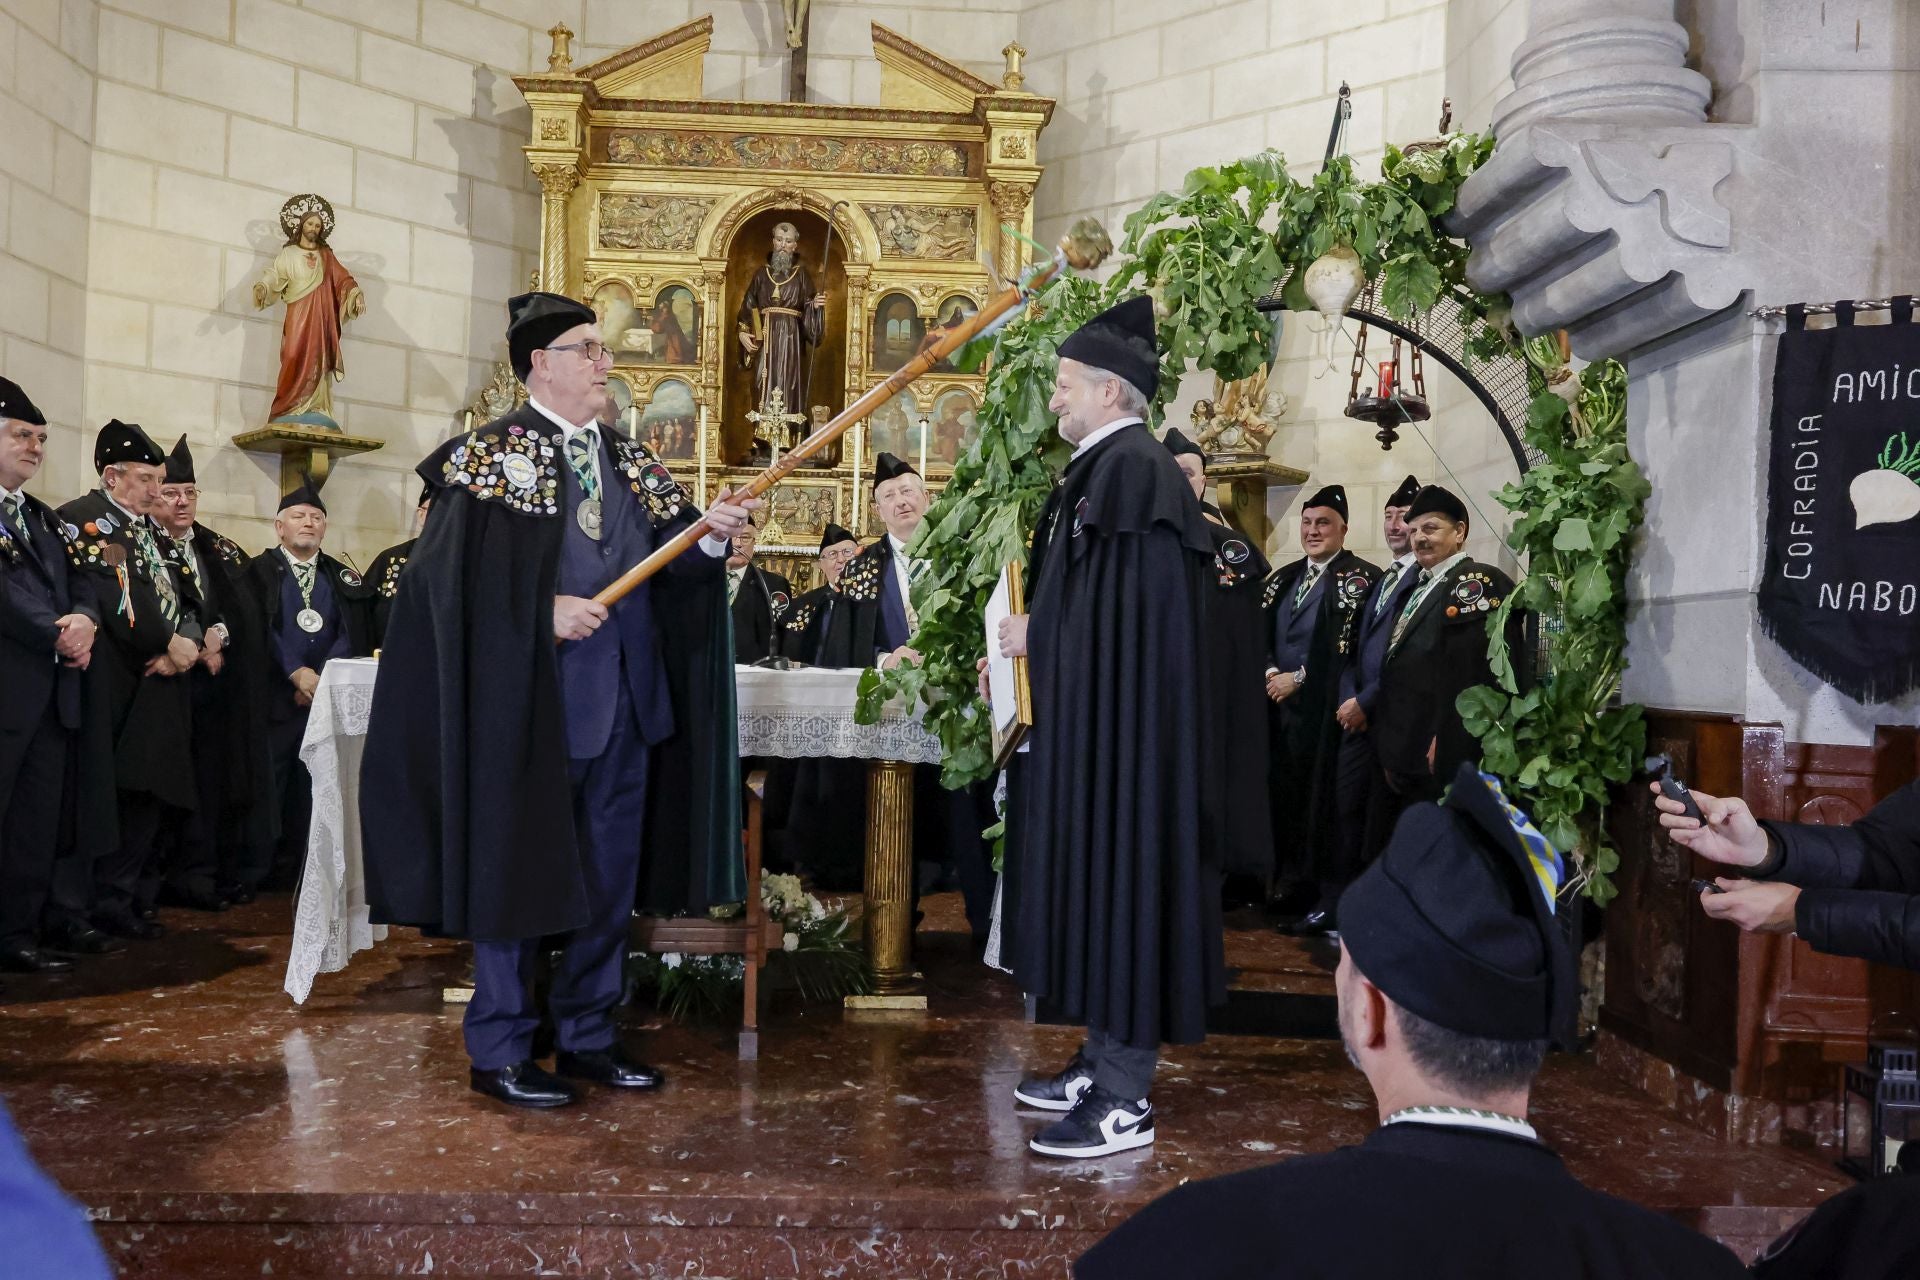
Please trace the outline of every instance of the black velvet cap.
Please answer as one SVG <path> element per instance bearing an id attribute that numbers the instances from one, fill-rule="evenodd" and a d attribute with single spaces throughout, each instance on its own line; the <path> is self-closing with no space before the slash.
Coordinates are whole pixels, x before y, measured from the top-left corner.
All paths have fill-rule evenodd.
<path id="1" fill-rule="evenodd" d="M 528 292 L 508 300 L 509 322 L 507 332 L 511 364 L 517 378 L 524 382 L 529 372 L 532 352 L 549 344 L 554 338 L 579 325 L 597 323 L 598 318 L 591 308 L 571 298 L 548 292 Z"/>
<path id="2" fill-rule="evenodd" d="M 1157 392 L 1159 355 L 1151 300 L 1142 293 L 1128 298 L 1096 316 L 1059 344 L 1058 356 L 1112 372 L 1139 389 L 1150 400 Z"/>
<path id="3" fill-rule="evenodd" d="M 19 385 L 8 379 L 0 376 L 0 418 L 14 419 L 33 425 L 46 425 L 45 418 Z"/>
<path id="4" fill-rule="evenodd" d="M 1343 486 L 1336 484 L 1325 486 L 1309 498 L 1303 505 L 1303 510 L 1316 507 L 1335 509 L 1344 523 L 1349 520 L 1348 500 Z"/>
<path id="5" fill-rule="evenodd" d="M 1204 463 L 1205 452 L 1178 428 L 1174 427 L 1167 430 L 1162 437 L 1162 443 L 1173 456 L 1189 455 L 1201 458 Z"/>
<path id="6" fill-rule="evenodd" d="M 820 540 L 819 549 L 823 551 L 842 542 L 858 542 L 855 536 L 850 530 L 829 521 Z"/>
<path id="7" fill-rule="evenodd" d="M 1577 988 L 1571 949 L 1555 917 L 1554 898 L 1564 877 L 1565 861 L 1505 798 L 1497 783 L 1463 764 L 1441 804 L 1419 803 L 1403 813 L 1384 852 L 1342 895 L 1339 906 L 1342 939 L 1359 971 L 1397 1004 L 1428 1021 L 1464 1035 L 1507 1041 L 1549 1040 L 1564 1048 L 1572 1044 Z"/>
<path id="8" fill-rule="evenodd" d="M 1451 491 L 1436 485 L 1428 485 L 1421 489 L 1412 502 L 1405 517 L 1409 523 L 1426 513 L 1438 513 L 1455 522 L 1469 523 L 1469 516 L 1466 506 Z"/>
<path id="9" fill-rule="evenodd" d="M 110 465 L 129 463 L 161 465 L 166 461 L 166 456 L 138 424 L 124 423 L 116 418 L 104 426 L 97 435 L 93 458 L 95 471 L 102 472 Z"/>
<path id="10" fill-rule="evenodd" d="M 902 475 L 920 475 L 914 467 L 891 453 L 881 452 L 877 457 L 872 483 L 875 490 L 881 484 Z"/>
<path id="11" fill-rule="evenodd" d="M 280 501 L 277 512 L 283 512 L 292 507 L 302 505 L 313 506 L 326 515 L 327 509 L 311 479 L 307 478 L 302 485 L 287 495 Z"/>
<path id="12" fill-rule="evenodd" d="M 1382 506 L 1408 508 L 1417 496 L 1422 487 L 1416 477 L 1409 474 Z"/>
<path id="13" fill-rule="evenodd" d="M 195 483 L 194 465 L 187 436 L 183 433 L 167 456 L 164 466 L 163 484 L 188 484 Z"/>

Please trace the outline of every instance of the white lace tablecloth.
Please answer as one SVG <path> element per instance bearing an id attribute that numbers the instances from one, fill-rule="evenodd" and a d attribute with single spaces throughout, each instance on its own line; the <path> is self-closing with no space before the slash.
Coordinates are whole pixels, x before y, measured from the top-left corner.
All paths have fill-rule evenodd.
<path id="1" fill-rule="evenodd" d="M 357 795 L 359 774 L 377 667 L 374 658 L 330 660 L 323 669 L 299 753 L 312 776 L 312 814 L 292 945 L 283 989 L 298 1003 L 305 1002 L 317 973 L 341 971 L 353 954 L 386 938 L 386 926 L 371 924 L 366 900 Z"/>
<path id="2" fill-rule="evenodd" d="M 741 665 L 736 668 L 739 750 L 742 756 L 790 758 L 865 758 L 920 764 L 940 763 L 940 741 L 920 723 L 919 714 L 889 703 L 877 725 L 856 725 L 853 713 L 861 670 L 811 669 L 782 671 Z"/>

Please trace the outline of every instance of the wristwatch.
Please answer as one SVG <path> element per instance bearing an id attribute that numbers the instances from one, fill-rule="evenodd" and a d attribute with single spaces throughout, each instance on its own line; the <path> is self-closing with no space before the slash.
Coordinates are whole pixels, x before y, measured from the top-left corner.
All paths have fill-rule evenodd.
<path id="1" fill-rule="evenodd" d="M 1303 686 L 1306 674 L 1306 668 L 1303 664 L 1293 675 L 1294 680 L 1297 687 Z"/>

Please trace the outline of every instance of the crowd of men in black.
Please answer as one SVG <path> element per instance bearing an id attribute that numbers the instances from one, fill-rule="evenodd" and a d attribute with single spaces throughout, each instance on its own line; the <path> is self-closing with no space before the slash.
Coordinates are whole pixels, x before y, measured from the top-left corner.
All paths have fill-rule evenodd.
<path id="1" fill-rule="evenodd" d="M 99 430 L 92 455 L 100 486 L 57 507 L 23 491 L 46 457 L 46 420 L 19 386 L 0 377 L 0 702 L 0 970 L 63 973 L 82 959 L 162 936 L 160 904 L 217 912 L 294 882 L 304 850 L 310 794 L 299 747 L 322 668 L 329 659 L 372 653 L 410 543 L 383 553 L 366 578 L 324 551 L 327 507 L 310 484 L 284 497 L 274 520 L 277 544 L 253 556 L 197 519 L 198 489 L 187 439 L 165 454 L 139 425 L 114 420 Z"/>

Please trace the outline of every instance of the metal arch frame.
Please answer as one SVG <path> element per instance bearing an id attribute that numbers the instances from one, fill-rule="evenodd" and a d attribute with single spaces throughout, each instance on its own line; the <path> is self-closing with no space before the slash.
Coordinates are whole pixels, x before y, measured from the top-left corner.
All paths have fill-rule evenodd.
<path id="1" fill-rule="evenodd" d="M 1371 282 L 1357 304 L 1349 308 L 1345 315 L 1407 341 L 1438 362 L 1463 383 L 1490 414 L 1509 447 L 1519 473 L 1525 475 L 1540 458 L 1527 447 L 1515 423 L 1487 385 L 1466 365 L 1463 352 L 1457 354 L 1405 323 L 1363 305 L 1374 298 Z M 1255 306 L 1256 311 L 1269 312 L 1288 310 L 1279 298 L 1287 277 L 1283 276 Z M 1536 377 L 1521 355 L 1507 352 L 1486 363 L 1508 362 L 1518 370 L 1528 388 L 1534 388 Z M 1447 292 L 1436 302 L 1434 310 L 1447 306 L 1464 316 L 1470 309 L 1457 293 Z M 1465 322 L 1457 326 L 1465 332 Z"/>

